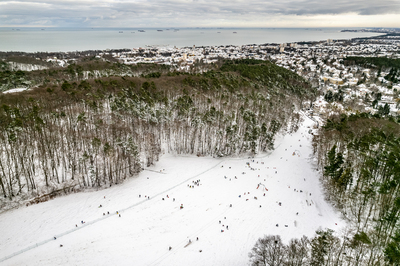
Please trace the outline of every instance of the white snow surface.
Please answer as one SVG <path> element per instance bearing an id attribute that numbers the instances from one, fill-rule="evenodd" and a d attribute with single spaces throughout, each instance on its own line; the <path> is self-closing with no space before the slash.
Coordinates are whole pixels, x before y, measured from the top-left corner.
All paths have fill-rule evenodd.
<path id="1" fill-rule="evenodd" d="M 0 221 L 0 265 L 213 265 L 249 265 L 248 255 L 258 238 L 271 234 L 279 234 L 285 244 L 292 238 L 299 238 L 304 235 L 313 237 L 317 229 L 329 228 L 338 231 L 346 225 L 338 213 L 324 199 L 323 191 L 312 159 L 311 140 L 307 126 L 312 127 L 313 121 L 307 118 L 297 133 L 282 137 L 276 142 L 274 151 L 251 159 L 243 158 L 206 158 L 202 157 L 163 155 L 158 163 L 121 184 L 102 190 L 73 194 L 51 200 L 47 202 L 2 213 Z M 200 180 L 197 187 L 192 181 Z M 185 247 L 190 239 L 192 244 Z"/>
<path id="2" fill-rule="evenodd" d="M 4 94 L 13 93 L 24 91 L 28 89 L 26 88 L 14 88 L 16 89 L 12 89 L 5 91 L 1 92 Z"/>

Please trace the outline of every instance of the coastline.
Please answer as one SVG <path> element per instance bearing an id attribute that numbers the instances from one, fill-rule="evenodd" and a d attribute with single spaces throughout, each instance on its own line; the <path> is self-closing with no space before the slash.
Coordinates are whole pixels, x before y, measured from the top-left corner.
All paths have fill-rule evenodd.
<path id="1" fill-rule="evenodd" d="M 64 52 L 94 50 L 119 49 L 129 49 L 150 46 L 184 47 L 201 46 L 241 45 L 273 43 L 314 42 L 323 41 L 328 39 L 339 40 L 347 40 L 355 38 L 364 38 L 382 35 L 382 33 L 360 32 L 341 32 L 342 28 L 178 28 L 143 28 L 139 29 L 135 28 L 45 28 L 0 28 L 0 39 L 5 40 L 0 43 L 0 51 L 4 52 L 8 51 L 33 52 Z"/>

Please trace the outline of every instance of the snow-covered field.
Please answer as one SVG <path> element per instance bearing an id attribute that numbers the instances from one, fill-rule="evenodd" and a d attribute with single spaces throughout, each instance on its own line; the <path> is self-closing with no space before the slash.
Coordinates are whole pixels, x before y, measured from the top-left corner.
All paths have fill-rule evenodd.
<path id="1" fill-rule="evenodd" d="M 146 169 L 139 176 L 104 190 L 79 193 L 57 198 L 47 202 L 6 212 L 0 216 L 0 265 L 216 265 L 248 265 L 248 254 L 258 238 L 266 234 L 280 234 L 285 244 L 292 238 L 306 235 L 312 237 L 317 229 L 331 228 L 338 231 L 345 223 L 325 200 L 317 173 L 311 159 L 311 136 L 308 131 L 313 122 L 307 118 L 297 133 L 278 139 L 273 152 L 253 159 L 227 158 L 202 158 L 191 156 L 178 156 L 164 155 L 156 166 Z M 198 185 L 192 183 L 199 180 Z"/>

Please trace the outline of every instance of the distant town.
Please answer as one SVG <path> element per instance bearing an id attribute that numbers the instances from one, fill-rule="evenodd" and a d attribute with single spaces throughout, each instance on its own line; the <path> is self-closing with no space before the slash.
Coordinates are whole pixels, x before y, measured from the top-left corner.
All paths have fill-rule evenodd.
<path id="1" fill-rule="evenodd" d="M 225 59 L 246 59 L 269 60 L 282 67 L 292 71 L 303 77 L 320 90 L 322 96 L 312 105 L 311 113 L 323 119 L 333 110 L 339 110 L 350 113 L 361 112 L 377 113 L 385 104 L 391 115 L 399 115 L 400 69 L 397 73 L 396 67 L 384 66 L 349 64 L 347 59 L 353 57 L 400 59 L 400 29 L 375 29 L 373 30 L 357 30 L 378 32 L 383 34 L 375 37 L 346 40 L 336 40 L 330 39 L 317 42 L 284 43 L 260 44 L 252 44 L 239 46 L 229 45 L 198 47 L 194 45 L 190 47 L 149 46 L 130 49 L 73 52 L 69 53 L 38 53 L 32 54 L 37 61 L 50 63 L 65 67 L 84 58 L 90 57 L 99 60 L 118 62 L 122 64 L 130 65 L 151 63 L 167 65 L 183 72 L 198 72 L 207 71 L 211 65 Z M 11 62 L 14 70 L 20 69 L 25 71 L 43 69 L 47 67 L 33 64 L 16 64 Z"/>
<path id="2" fill-rule="evenodd" d="M 389 105 L 392 115 L 399 115 L 399 102 L 400 81 L 394 82 L 386 79 L 390 71 L 390 67 L 379 70 L 375 67 L 363 67 L 355 65 L 345 65 L 343 59 L 350 57 L 378 57 L 396 59 L 400 59 L 400 35 L 397 30 L 382 30 L 374 30 L 388 35 L 348 40 L 337 40 L 329 39 L 325 41 L 313 42 L 233 46 L 187 47 L 182 48 L 170 47 L 157 47 L 151 46 L 118 52 L 106 51 L 97 54 L 96 57 L 101 58 L 110 55 L 121 63 L 126 64 L 150 63 L 174 65 L 181 71 L 189 71 L 195 64 L 212 64 L 221 59 L 246 59 L 269 60 L 274 62 L 278 65 L 294 72 L 303 77 L 319 88 L 323 95 L 341 95 L 343 104 L 336 102 L 331 107 L 337 109 L 347 110 L 351 112 L 375 112 L 379 109 L 379 105 Z M 322 97 L 313 106 L 313 114 L 321 116 L 328 115 L 327 97 Z M 374 109 L 370 103 L 377 99 L 379 100 Z M 325 114 L 319 113 L 324 110 Z"/>

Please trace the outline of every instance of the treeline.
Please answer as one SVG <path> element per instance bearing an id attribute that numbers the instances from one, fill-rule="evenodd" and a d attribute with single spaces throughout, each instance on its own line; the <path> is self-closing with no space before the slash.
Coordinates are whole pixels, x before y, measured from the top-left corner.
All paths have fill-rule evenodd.
<path id="1" fill-rule="evenodd" d="M 363 249 L 367 249 L 369 242 L 368 238 L 363 233 L 354 235 L 352 239 L 344 235 L 336 237 L 333 230 L 328 229 L 326 230 L 318 230 L 313 238 L 309 238 L 305 236 L 299 239 L 295 238 L 291 239 L 287 245 L 283 243 L 279 235 L 270 235 L 259 238 L 249 254 L 251 265 L 260 265 L 271 266 L 275 265 L 284 266 L 314 266 L 343 265 L 383 265 L 378 264 L 374 261 L 368 261 L 359 254 Z"/>
<path id="2" fill-rule="evenodd" d="M 400 67 L 400 59 L 393 59 L 385 57 L 347 57 L 343 59 L 343 61 L 345 66 L 354 65 L 359 65 L 363 67 L 370 68 L 378 69 L 385 68 L 395 68 L 399 69 Z"/>
<path id="3" fill-rule="evenodd" d="M 26 87 L 30 85 L 30 83 L 26 76 L 25 72 L 20 70 L 16 71 L 11 71 L 9 66 L 7 63 L 3 62 L 0 61 L 0 92 L 3 91 L 20 87 Z"/>
<path id="4" fill-rule="evenodd" d="M 116 184 L 140 171 L 144 167 L 154 163 L 162 153 L 193 154 L 200 156 L 225 156 L 244 153 L 256 153 L 272 149 L 276 133 L 280 130 L 296 131 L 301 118 L 294 112 L 303 101 L 316 96 L 316 92 L 302 78 L 291 72 L 265 61 L 238 61 L 202 74 L 192 74 L 166 71 L 163 66 L 151 65 L 144 67 L 143 75 L 152 78 L 123 76 L 84 79 L 80 77 L 76 66 L 61 71 L 66 79 L 48 82 L 36 89 L 18 94 L 5 94 L 0 96 L 0 195 L 5 198 L 4 203 L 47 193 L 64 188 L 65 192 L 91 187 L 96 188 Z M 257 73 L 253 78 L 241 70 Z M 37 72 L 44 76 L 52 69 Z M 158 74 L 149 75 L 153 71 Z"/>
<path id="5" fill-rule="evenodd" d="M 315 236 L 311 239 L 304 236 L 300 239 L 291 239 L 286 246 L 279 236 L 269 235 L 259 239 L 249 254 L 251 265 L 309 265 L 313 266 L 328 265 L 400 265 L 400 125 L 392 119 L 384 119 L 366 114 L 348 116 L 344 115 L 332 117 L 328 120 L 325 126 L 320 129 L 313 139 L 313 148 L 318 160 L 318 168 L 322 170 L 322 181 L 329 201 L 333 203 L 341 212 L 348 225 L 342 232 L 335 232 L 329 229 L 317 231 Z"/>
<path id="6" fill-rule="evenodd" d="M 131 77 L 150 75 L 149 79 L 153 73 L 159 73 L 166 74 L 175 69 L 171 66 L 154 64 L 143 64 L 127 65 L 93 57 L 82 57 L 79 62 L 70 63 L 67 67 L 56 66 L 54 64 L 47 64 L 48 68 L 49 69 L 29 71 L 13 71 L 9 62 L 5 61 L 0 61 L 0 92 L 22 87 L 27 89 L 37 87 L 42 85 L 51 86 L 60 86 L 64 81 L 73 82 L 80 82 L 84 80 L 116 76 Z M 28 57 L 25 58 L 35 61 L 35 59 Z M 21 60 L 17 60 L 14 62 L 23 61 Z"/>
<path id="7" fill-rule="evenodd" d="M 108 51 L 94 50 L 79 51 L 61 52 L 37 52 L 31 53 L 14 51 L 10 51 L 6 52 L 0 51 L 0 59 L 7 61 L 29 64 L 45 64 L 44 60 L 55 57 L 59 59 L 68 60 L 72 59 L 80 61 L 82 59 L 92 57 L 94 58 L 97 55 L 102 52 L 106 52 L 110 54 L 113 53 L 129 52 L 132 49 L 113 49 Z"/>
<path id="8" fill-rule="evenodd" d="M 349 233 L 346 237 L 353 241 L 360 238 L 360 246 L 355 250 L 346 251 L 346 253 L 352 252 L 361 265 L 382 265 L 389 262 L 399 265 L 400 261 L 400 246 L 398 241 L 400 232 L 400 125 L 391 118 L 387 119 L 373 117 L 368 114 L 361 114 L 348 116 L 344 115 L 332 117 L 313 139 L 314 151 L 317 155 L 319 168 L 323 171 L 323 181 L 329 198 L 341 211 L 343 215 L 349 222 Z"/>

